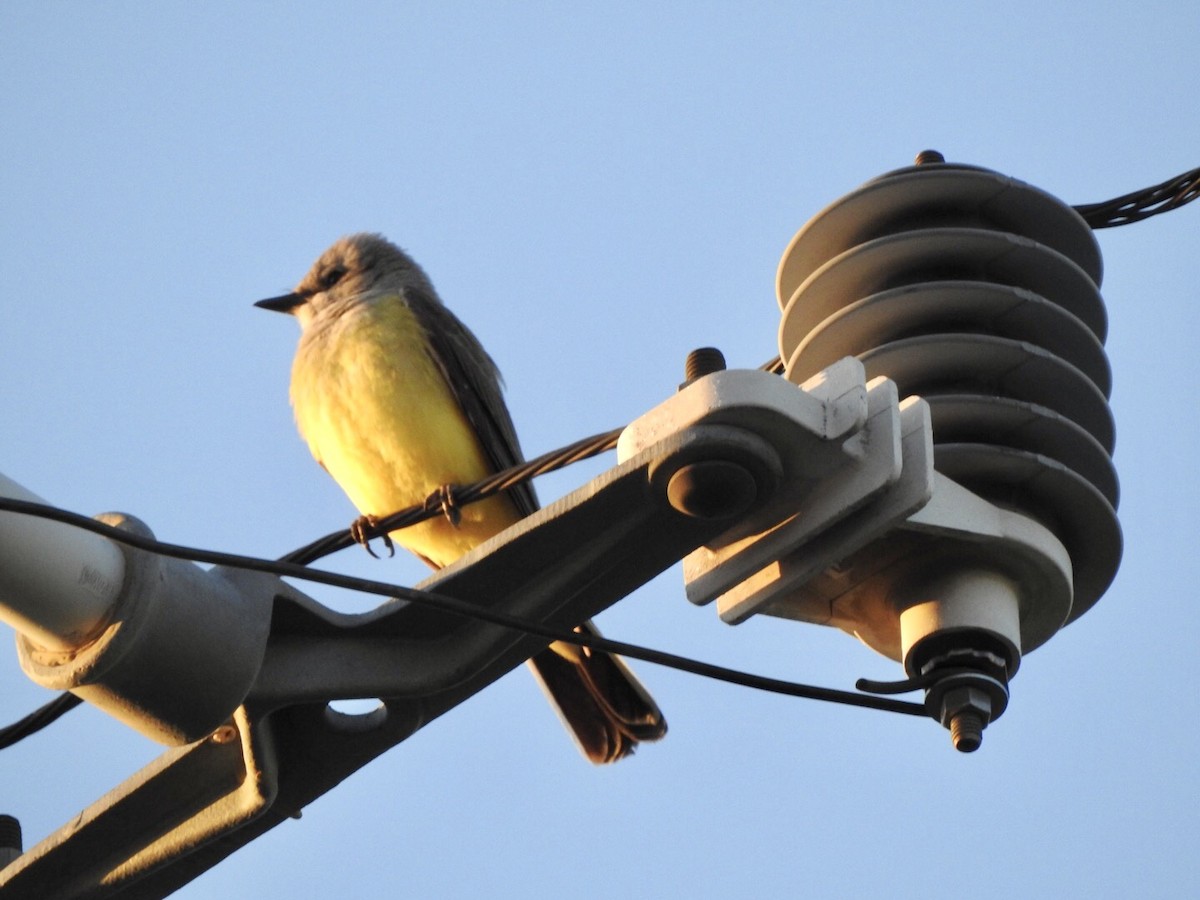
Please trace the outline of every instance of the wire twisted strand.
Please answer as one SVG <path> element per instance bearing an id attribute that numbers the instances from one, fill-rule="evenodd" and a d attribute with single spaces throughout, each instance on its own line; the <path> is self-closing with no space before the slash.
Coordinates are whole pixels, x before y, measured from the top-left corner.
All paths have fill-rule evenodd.
<path id="1" fill-rule="evenodd" d="M 623 428 L 619 428 L 583 439 L 468 485 L 449 487 L 447 499 L 454 508 L 467 505 L 510 489 L 526 480 L 558 469 L 614 448 Z M 360 529 L 363 538 L 379 537 L 391 532 L 442 514 L 442 503 L 426 501 L 377 519 L 372 525 Z M 338 530 L 280 557 L 283 562 L 306 564 L 356 544 L 358 540 L 347 530 Z M 447 493 L 439 490 L 439 496 Z"/>
<path id="2" fill-rule="evenodd" d="M 1200 197 L 1200 167 L 1153 186 L 1105 201 L 1073 207 L 1091 228 L 1098 229 L 1127 225 L 1183 206 Z M 576 442 L 467 486 L 449 488 L 449 500 L 456 505 L 465 505 L 507 490 L 523 481 L 614 448 L 622 428 Z M 790 683 L 776 682 L 776 688 L 766 686 L 771 680 L 691 661 L 692 669 L 679 664 L 683 658 L 641 648 L 640 654 L 631 646 L 600 638 L 579 639 L 577 633 L 563 633 L 556 638 L 682 669 L 770 691 Z M 0 730 L 0 750 L 45 727 L 81 702 L 72 694 L 64 694 L 24 718 Z M 782 690 L 778 692 L 920 715 L 926 714 L 918 704 L 887 701 L 853 693 L 791 685 L 804 691 Z M 280 563 L 302 566 L 357 543 L 348 530 L 338 530 L 282 557 Z M 374 538 L 440 514 L 440 507 L 426 502 L 378 520 L 376 527 L 363 532 Z M 760 366 L 762 370 L 780 374 L 785 366 L 777 356 Z M 46 514 L 32 509 L 19 510 L 0 497 L 0 507 L 33 515 Z M 194 551 L 183 558 L 214 561 L 206 551 Z M 93 520 L 73 516 L 61 519 L 86 528 L 77 519 L 97 525 Z M 109 537 L 128 542 L 128 535 L 108 529 Z"/>
<path id="3" fill-rule="evenodd" d="M 1158 214 L 1179 208 L 1200 196 L 1200 168 L 1196 168 L 1154 186 L 1098 203 L 1080 205 L 1073 207 L 1092 229 L 1115 227 L 1134 223 Z"/>

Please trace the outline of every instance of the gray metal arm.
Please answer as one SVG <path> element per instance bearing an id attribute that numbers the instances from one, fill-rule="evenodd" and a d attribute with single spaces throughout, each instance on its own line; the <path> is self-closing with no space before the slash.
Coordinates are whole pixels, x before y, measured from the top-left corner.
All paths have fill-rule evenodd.
<path id="1" fill-rule="evenodd" d="M 362 766 L 521 663 L 544 646 L 547 640 L 394 600 L 360 616 L 336 613 L 272 576 L 218 567 L 204 572 L 189 564 L 178 565 L 223 585 L 211 595 L 249 615 L 265 612 L 270 626 L 251 685 L 230 719 L 202 738 L 171 750 L 0 872 L 5 897 L 151 898 L 165 896 L 319 797 Z M 791 437 L 775 422 L 774 444 L 736 425 L 697 423 L 670 435 L 438 573 L 419 587 L 546 623 L 570 626 L 598 613 L 730 526 L 730 511 L 744 517 L 771 497 L 780 468 L 779 455 L 804 427 L 793 421 Z M 329 709 L 330 699 L 379 696 L 382 708 L 364 716 L 348 716 Z M 166 728 L 155 722 L 143 729 L 159 737 L 188 727 L 184 710 Z M 686 507 L 709 493 L 703 516 L 675 508 L 667 492 L 673 481 L 675 502 Z M 732 469 L 749 475 L 731 492 L 720 483 Z M 134 569 L 146 563 L 143 551 L 128 551 Z M 251 655 L 258 641 L 231 642 Z M 154 560 L 168 572 L 176 570 L 169 560 Z M 252 633 L 261 626 L 248 621 L 243 630 Z M 679 492 L 691 474 L 690 491 Z"/>

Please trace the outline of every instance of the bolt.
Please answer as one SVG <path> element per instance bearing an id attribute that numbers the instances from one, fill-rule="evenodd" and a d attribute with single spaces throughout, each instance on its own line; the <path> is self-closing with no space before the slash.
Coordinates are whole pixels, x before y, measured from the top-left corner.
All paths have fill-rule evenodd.
<path id="1" fill-rule="evenodd" d="M 950 732 L 953 745 L 958 751 L 966 753 L 973 752 L 979 748 L 982 742 L 983 730 L 986 724 L 985 720 L 978 712 L 964 711 L 953 716 L 950 722 Z"/>
<path id="2" fill-rule="evenodd" d="M 212 733 L 211 738 L 214 743 L 219 744 L 226 744 L 231 743 L 237 739 L 238 735 L 237 729 L 231 724 L 226 724 L 219 727 Z"/>
<path id="3" fill-rule="evenodd" d="M 918 153 L 915 159 L 915 164 L 919 166 L 936 163 L 944 163 L 946 158 L 938 151 L 930 149 L 926 149 Z"/>
<path id="4" fill-rule="evenodd" d="M 740 464 L 724 460 L 706 460 L 684 465 L 672 475 L 667 485 L 667 496 L 672 508 L 693 518 L 714 519 L 730 517 L 743 511 L 753 503 L 758 491 L 754 476 Z"/>
<path id="5" fill-rule="evenodd" d="M 0 814 L 0 868 L 4 867 L 20 856 L 22 852 L 23 843 L 21 827 L 19 821 L 16 817 L 6 814 Z"/>
<path id="6" fill-rule="evenodd" d="M 726 361 L 722 353 L 719 349 L 711 347 L 704 347 L 693 350 L 688 354 L 685 364 L 685 383 L 693 381 L 706 375 L 726 369 Z"/>
<path id="7" fill-rule="evenodd" d="M 947 687 L 940 699 L 940 720 L 944 727 L 950 729 L 953 746 L 961 752 L 973 752 L 981 746 L 983 730 L 992 719 L 994 706 L 991 698 L 985 688 L 984 676 L 951 676 L 951 680 L 959 683 Z"/>

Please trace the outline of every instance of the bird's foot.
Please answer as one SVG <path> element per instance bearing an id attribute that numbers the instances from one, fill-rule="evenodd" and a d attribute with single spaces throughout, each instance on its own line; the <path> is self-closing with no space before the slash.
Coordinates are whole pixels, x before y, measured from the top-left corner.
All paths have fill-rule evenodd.
<path id="1" fill-rule="evenodd" d="M 452 526 L 457 527 L 461 521 L 461 510 L 454 495 L 454 486 L 449 484 L 443 484 L 434 491 L 426 500 L 424 505 L 426 509 L 438 508 Z"/>
<path id="2" fill-rule="evenodd" d="M 371 533 L 377 528 L 380 520 L 376 516 L 364 515 L 355 520 L 350 527 L 350 533 L 355 542 L 359 544 L 374 558 L 379 558 L 370 545 Z M 381 537 L 390 557 L 395 555 L 394 543 L 388 534 L 384 533 Z"/>

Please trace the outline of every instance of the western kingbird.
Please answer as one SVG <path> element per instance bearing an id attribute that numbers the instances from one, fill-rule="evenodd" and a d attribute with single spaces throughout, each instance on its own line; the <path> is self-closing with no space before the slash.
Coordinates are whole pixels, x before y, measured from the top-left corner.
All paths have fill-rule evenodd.
<path id="1" fill-rule="evenodd" d="M 499 371 L 476 337 L 442 304 L 426 274 L 408 255 L 379 235 L 361 233 L 337 240 L 318 260 L 290 294 L 257 302 L 257 307 L 294 314 L 302 330 L 292 370 L 290 395 L 298 428 L 316 459 L 335 479 L 365 518 L 378 518 L 423 501 L 443 486 L 474 482 L 523 460 L 514 427 L 502 397 Z M 612 762 L 632 753 L 638 742 L 657 740 L 666 733 L 666 722 L 650 696 L 619 657 L 557 642 L 528 662 L 585 756 L 595 763 Z M 505 493 L 391 533 L 390 537 L 433 567 L 440 568 L 538 508 L 533 488 L 527 481 Z M 589 622 L 579 628 L 595 631 Z"/>

